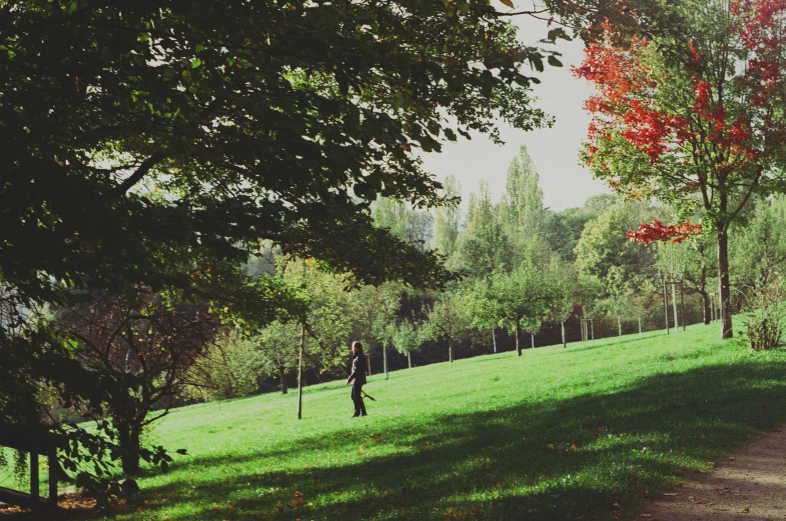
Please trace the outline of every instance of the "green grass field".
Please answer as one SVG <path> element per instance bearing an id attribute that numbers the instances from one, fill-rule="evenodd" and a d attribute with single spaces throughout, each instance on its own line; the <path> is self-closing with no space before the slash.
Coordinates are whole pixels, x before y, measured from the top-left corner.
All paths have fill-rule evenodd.
<path id="1" fill-rule="evenodd" d="M 668 337 L 661 332 L 526 351 L 520 359 L 510 352 L 392 373 L 389 382 L 375 374 L 365 389 L 378 400 L 367 403 L 369 417 L 353 419 L 348 389 L 339 381 L 304 389 L 304 419 L 296 420 L 296 394 L 263 396 L 187 407 L 175 411 L 155 427 L 148 439 L 173 450 L 186 447 L 190 455 L 177 457 L 170 474 L 150 472 L 140 483 L 143 491 L 135 504 L 121 508 L 117 520 L 439 520 L 462 519 L 497 520 L 598 520 L 631 518 L 643 499 L 703 471 L 754 436 L 786 419 L 786 352 L 752 353 L 739 341 L 717 342 L 717 326 L 697 326 Z"/>

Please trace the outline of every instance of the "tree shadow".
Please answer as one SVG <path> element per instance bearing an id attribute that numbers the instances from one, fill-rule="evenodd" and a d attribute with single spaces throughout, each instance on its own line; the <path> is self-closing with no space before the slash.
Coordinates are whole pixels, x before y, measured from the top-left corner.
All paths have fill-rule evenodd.
<path id="1" fill-rule="evenodd" d="M 739 364 L 711 366 L 680 373 L 664 373 L 644 378 L 611 393 L 583 395 L 572 399 L 530 403 L 523 401 L 515 406 L 491 411 L 436 416 L 423 423 L 385 430 L 375 436 L 373 422 L 352 430 L 367 433 L 368 456 L 357 458 L 358 445 L 349 437 L 345 443 L 321 437 L 304 438 L 273 452 L 194 458 L 180 466 L 172 482 L 143 491 L 144 511 L 149 516 L 177 501 L 183 508 L 167 511 L 168 519 L 240 519 L 263 516 L 267 520 L 326 519 L 397 519 L 560 520 L 624 518 L 634 512 L 644 498 L 678 482 L 762 431 L 786 419 L 784 363 L 751 361 Z M 347 464 L 322 462 L 313 467 L 294 468 L 285 459 L 298 451 L 327 451 L 354 455 Z M 217 466 L 237 467 L 237 474 L 207 483 L 192 483 L 186 476 Z M 265 460 L 277 460 L 276 472 Z M 260 472 L 249 470 L 258 459 Z"/>

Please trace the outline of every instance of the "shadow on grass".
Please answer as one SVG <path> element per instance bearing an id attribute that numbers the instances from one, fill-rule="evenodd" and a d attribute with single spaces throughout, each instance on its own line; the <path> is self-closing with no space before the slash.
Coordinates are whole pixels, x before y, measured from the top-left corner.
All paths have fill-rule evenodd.
<path id="1" fill-rule="evenodd" d="M 526 403 L 495 411 L 437 417 L 427 423 L 386 430 L 373 438 L 373 418 L 366 426 L 370 456 L 358 462 L 301 469 L 287 464 L 288 449 L 280 453 L 242 454 L 233 457 L 197 458 L 178 468 L 178 480 L 143 492 L 145 519 L 155 519 L 156 512 L 176 502 L 186 506 L 166 512 L 168 519 L 258 519 L 273 520 L 362 519 L 585 520 L 630 516 L 643 499 L 708 466 L 712 461 L 786 418 L 784 374 L 786 363 L 751 360 L 734 365 L 711 366 L 682 373 L 665 373 L 645 378 L 611 394 L 586 394 L 569 400 Z M 239 473 L 208 484 L 193 484 L 186 479 L 190 472 L 199 473 L 213 466 L 236 466 Z M 325 439 L 311 438 L 292 444 L 291 451 L 332 450 L 358 451 L 356 443 L 327 447 Z M 277 467 L 286 470 L 253 472 L 254 460 L 280 458 Z M 372 448 L 387 444 L 406 445 L 411 450 L 374 457 Z"/>

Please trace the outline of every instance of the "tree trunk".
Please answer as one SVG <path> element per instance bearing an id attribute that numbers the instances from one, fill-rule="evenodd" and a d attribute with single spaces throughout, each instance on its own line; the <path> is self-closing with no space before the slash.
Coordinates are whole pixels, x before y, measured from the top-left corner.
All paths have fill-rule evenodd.
<path id="1" fill-rule="evenodd" d="M 407 351 L 408 368 L 410 369 L 412 368 L 411 355 L 410 351 Z"/>
<path id="2" fill-rule="evenodd" d="M 678 313 L 678 305 L 676 295 L 676 284 L 671 284 L 672 294 L 672 304 L 674 321 L 674 325 L 675 333 L 677 333 L 679 328 Z"/>
<path id="3" fill-rule="evenodd" d="M 705 325 L 709 325 L 711 322 L 711 314 L 710 297 L 707 291 L 702 289 L 699 292 L 702 297 L 703 303 L 703 320 Z"/>
<path id="4" fill-rule="evenodd" d="M 286 381 L 285 373 L 285 369 L 283 365 L 282 364 L 279 368 L 280 385 L 281 389 L 283 395 L 288 393 L 288 389 Z"/>
<path id="5" fill-rule="evenodd" d="M 305 344 L 305 325 L 303 325 L 301 333 L 301 337 L 298 367 L 298 388 L 297 411 L 297 418 L 298 420 L 302 419 L 302 402 L 303 380 L 303 367 Z"/>
<path id="6" fill-rule="evenodd" d="M 622 336 L 621 318 L 618 314 L 618 336 Z"/>
<path id="7" fill-rule="evenodd" d="M 720 310 L 720 319 L 721 326 L 720 333 L 721 339 L 727 339 L 733 337 L 730 295 L 730 282 L 729 269 L 728 246 L 728 231 L 726 225 L 718 225 L 717 229 L 718 237 L 718 268 L 719 272 Z"/>
<path id="8" fill-rule="evenodd" d="M 497 346 L 495 332 L 495 328 L 492 328 L 492 332 L 493 348 L 493 352 L 496 353 L 497 353 Z"/>
<path id="9" fill-rule="evenodd" d="M 564 321 L 562 322 L 561 323 L 561 331 L 563 348 L 566 348 L 566 338 Z"/>
<path id="10" fill-rule="evenodd" d="M 451 340 L 450 339 L 448 343 L 449 345 L 449 362 L 453 363 L 453 341 Z"/>
<path id="11" fill-rule="evenodd" d="M 129 424 L 125 422 L 118 422 L 118 441 L 120 446 L 122 470 L 124 474 L 133 476 L 138 474 L 140 469 L 140 447 L 141 427 Z"/>
<path id="12" fill-rule="evenodd" d="M 522 356 L 522 350 L 520 344 L 520 321 L 516 321 L 515 338 L 515 347 L 516 345 L 517 356 Z"/>
<path id="13" fill-rule="evenodd" d="M 383 366 L 384 370 L 385 380 L 389 380 L 388 365 L 387 358 L 386 343 L 383 343 Z"/>

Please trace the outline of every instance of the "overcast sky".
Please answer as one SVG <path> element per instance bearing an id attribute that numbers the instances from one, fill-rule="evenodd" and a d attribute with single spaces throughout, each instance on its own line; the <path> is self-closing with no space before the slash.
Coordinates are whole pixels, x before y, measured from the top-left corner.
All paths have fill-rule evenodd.
<path id="1" fill-rule="evenodd" d="M 452 173 L 461 183 L 464 197 L 476 190 L 480 180 L 485 179 L 489 184 L 492 197 L 496 202 L 504 190 L 507 168 L 521 145 L 526 145 L 539 173 L 546 206 L 556 211 L 571 207 L 581 206 L 587 197 L 609 191 L 602 182 L 593 179 L 590 171 L 579 164 L 578 152 L 586 133 L 589 117 L 582 109 L 583 103 L 593 91 L 588 82 L 574 78 L 570 71 L 570 65 L 579 65 L 583 57 L 583 47 L 580 40 L 570 42 L 560 41 L 555 49 L 563 54 L 563 68 L 547 67 L 544 73 L 536 73 L 543 83 L 535 86 L 535 94 L 540 100 L 537 105 L 557 119 L 552 128 L 525 132 L 503 125 L 501 134 L 506 145 L 498 146 L 482 135 L 474 135 L 471 141 L 462 138 L 456 143 L 447 143 L 440 154 L 425 154 L 423 158 L 426 169 L 441 179 Z M 525 43 L 532 44 L 545 37 L 548 30 L 545 24 L 526 16 L 519 16 L 514 19 L 519 28 L 519 39 Z"/>

